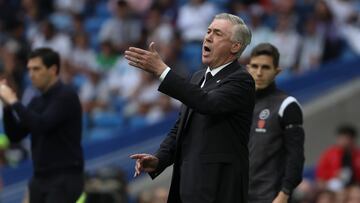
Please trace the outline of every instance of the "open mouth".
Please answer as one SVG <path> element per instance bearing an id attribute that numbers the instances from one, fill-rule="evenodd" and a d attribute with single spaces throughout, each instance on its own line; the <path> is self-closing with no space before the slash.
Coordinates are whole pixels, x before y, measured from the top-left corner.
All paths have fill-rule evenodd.
<path id="1" fill-rule="evenodd" d="M 211 50 L 208 46 L 204 46 L 203 48 L 203 52 L 204 54 L 208 54 L 212 51 Z"/>

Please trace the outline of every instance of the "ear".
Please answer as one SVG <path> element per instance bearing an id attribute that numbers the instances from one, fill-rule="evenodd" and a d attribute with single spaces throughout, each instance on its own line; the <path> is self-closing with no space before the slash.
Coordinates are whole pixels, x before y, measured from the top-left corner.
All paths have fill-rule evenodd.
<path id="1" fill-rule="evenodd" d="M 246 69 L 249 71 L 251 67 L 250 68 L 250 64 L 246 64 Z"/>
<path id="2" fill-rule="evenodd" d="M 278 75 L 282 70 L 282 68 L 278 67 L 276 67 L 276 75 Z"/>
<path id="3" fill-rule="evenodd" d="M 52 65 L 49 69 L 53 75 L 57 75 L 57 69 L 56 65 Z"/>
<path id="4" fill-rule="evenodd" d="M 230 50 L 232 54 L 236 55 L 240 50 L 242 46 L 241 43 L 237 42 L 235 43 L 233 43 L 231 47 L 231 50 Z"/>

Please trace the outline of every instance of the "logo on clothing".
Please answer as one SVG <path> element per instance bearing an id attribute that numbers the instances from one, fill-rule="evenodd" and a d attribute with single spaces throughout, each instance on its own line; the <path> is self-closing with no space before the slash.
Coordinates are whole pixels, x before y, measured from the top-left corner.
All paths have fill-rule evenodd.
<path id="1" fill-rule="evenodd" d="M 266 121 L 265 121 L 270 115 L 270 111 L 269 109 L 265 109 L 261 111 L 259 115 L 259 119 L 257 123 L 257 128 L 254 130 L 257 132 L 265 133 L 266 131 L 266 127 L 265 129 L 266 123 Z"/>
<path id="2" fill-rule="evenodd" d="M 269 117 L 270 113 L 270 110 L 269 109 L 265 109 L 261 111 L 259 115 L 259 118 L 263 120 L 265 120 Z"/>

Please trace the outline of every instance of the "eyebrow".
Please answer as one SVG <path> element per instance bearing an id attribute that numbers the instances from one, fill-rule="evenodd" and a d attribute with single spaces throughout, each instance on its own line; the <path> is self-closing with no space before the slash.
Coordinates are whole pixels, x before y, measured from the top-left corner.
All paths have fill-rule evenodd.
<path id="1" fill-rule="evenodd" d="M 36 69 L 41 67 L 39 66 L 27 66 L 27 68 L 29 68 Z"/>
<path id="2" fill-rule="evenodd" d="M 250 66 L 254 66 L 261 67 L 270 68 L 271 66 L 267 64 L 262 64 L 254 63 L 250 63 Z"/>
<path id="3" fill-rule="evenodd" d="M 219 29 L 216 28 L 212 29 L 216 32 L 223 32 Z"/>
<path id="4" fill-rule="evenodd" d="M 208 28 L 208 30 L 213 30 L 211 31 L 216 32 L 225 33 L 221 30 L 216 28 L 211 29 L 213 28 Z"/>

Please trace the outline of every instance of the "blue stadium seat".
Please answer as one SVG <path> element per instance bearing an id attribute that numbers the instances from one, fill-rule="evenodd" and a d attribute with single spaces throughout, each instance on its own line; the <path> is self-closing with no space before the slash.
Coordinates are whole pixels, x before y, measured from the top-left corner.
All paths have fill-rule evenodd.
<path id="1" fill-rule="evenodd" d="M 89 41 L 90 47 L 96 51 L 97 52 L 99 52 L 100 48 L 100 43 L 99 38 L 97 34 L 93 33 L 94 34 L 89 35 Z"/>
<path id="2" fill-rule="evenodd" d="M 86 31 L 89 33 L 92 33 L 97 34 L 100 29 L 102 24 L 106 21 L 107 18 L 101 17 L 93 17 L 86 19 L 84 26 Z"/>
<path id="3" fill-rule="evenodd" d="M 187 63 L 186 66 L 188 69 L 189 73 L 192 73 L 200 69 L 202 65 L 201 57 L 202 53 L 202 44 L 200 43 L 190 42 L 192 43 L 185 43 L 182 48 L 181 57 L 181 59 Z"/>
<path id="4" fill-rule="evenodd" d="M 225 9 L 228 5 L 230 1 L 228 0 L 209 0 L 209 2 L 211 2 L 215 4 L 218 8 Z"/>
<path id="5" fill-rule="evenodd" d="M 75 88 L 78 92 L 79 90 L 85 83 L 88 79 L 87 78 L 84 74 L 78 74 L 74 76 L 72 80 L 72 84 Z"/>
<path id="6" fill-rule="evenodd" d="M 102 18 L 109 18 L 111 15 L 107 6 L 107 2 L 105 1 L 106 2 L 102 2 L 98 3 L 97 8 L 96 6 L 96 11 L 95 15 Z"/>
<path id="7" fill-rule="evenodd" d="M 177 0 L 176 2 L 178 6 L 182 6 L 187 3 L 188 3 L 188 0 Z"/>
<path id="8" fill-rule="evenodd" d="M 114 132 L 116 128 L 102 127 L 97 127 L 90 130 L 89 131 L 89 136 L 92 142 L 100 140 L 106 140 L 111 138 L 114 137 Z"/>
<path id="9" fill-rule="evenodd" d="M 69 31 L 71 29 L 72 25 L 72 19 L 70 15 L 61 13 L 55 13 L 50 16 L 50 20 L 58 30 L 63 31 Z"/>
<path id="10" fill-rule="evenodd" d="M 132 129 L 137 129 L 145 127 L 147 124 L 146 119 L 142 116 L 134 116 L 130 118 L 129 121 L 129 127 Z"/>
<path id="11" fill-rule="evenodd" d="M 92 122 L 95 127 L 120 127 L 123 125 L 124 121 L 124 120 L 121 114 L 116 113 L 112 112 L 97 112 L 93 114 Z"/>

